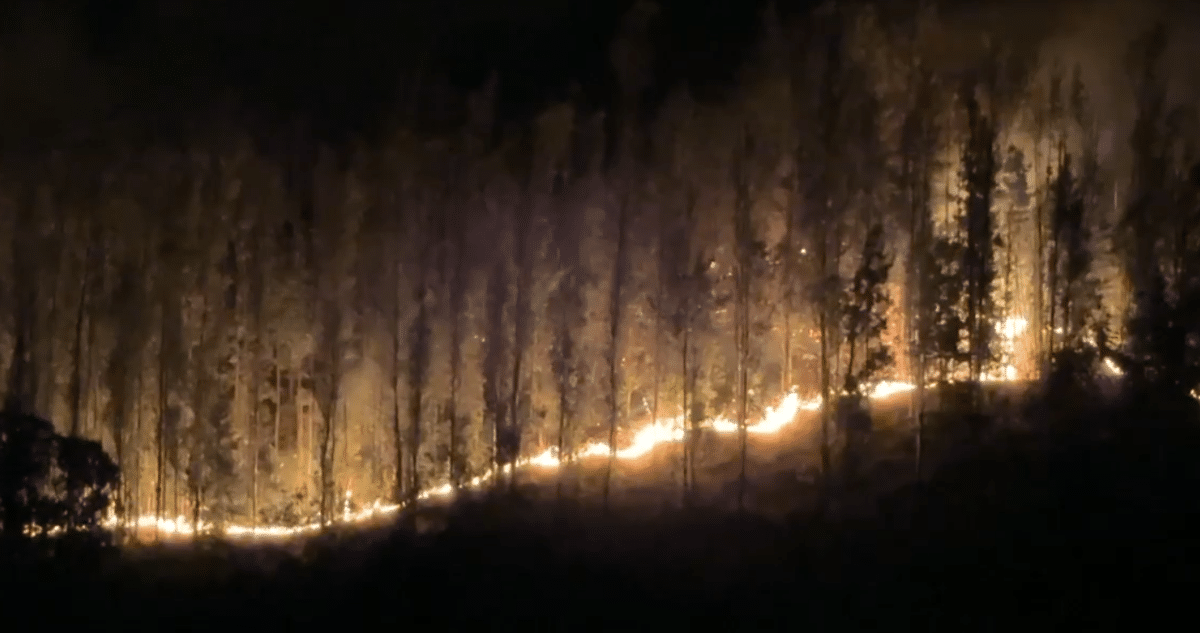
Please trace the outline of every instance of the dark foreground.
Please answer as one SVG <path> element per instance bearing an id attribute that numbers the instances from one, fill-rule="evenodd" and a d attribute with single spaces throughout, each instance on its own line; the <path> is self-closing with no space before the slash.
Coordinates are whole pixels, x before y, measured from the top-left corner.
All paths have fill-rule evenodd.
<path id="1" fill-rule="evenodd" d="M 464 630 L 696 630 L 1011 630 L 1012 626 L 1065 627 L 1081 630 L 1127 625 L 1151 627 L 1187 610 L 1200 559 L 1199 444 L 1190 432 L 1141 428 L 1094 438 L 1049 441 L 1016 436 L 997 440 L 958 463 L 944 466 L 925 483 L 879 498 L 869 516 L 818 519 L 806 514 L 784 522 L 701 510 L 635 517 L 572 504 L 517 498 L 472 500 L 453 509 L 445 531 L 420 537 L 401 527 L 381 533 L 334 536 L 310 543 L 298 558 L 265 548 L 247 550 L 214 543 L 180 550 L 110 554 L 97 560 L 72 559 L 4 570 L 0 606 L 6 630 L 42 630 L 60 624 L 106 630 L 381 630 Z"/>

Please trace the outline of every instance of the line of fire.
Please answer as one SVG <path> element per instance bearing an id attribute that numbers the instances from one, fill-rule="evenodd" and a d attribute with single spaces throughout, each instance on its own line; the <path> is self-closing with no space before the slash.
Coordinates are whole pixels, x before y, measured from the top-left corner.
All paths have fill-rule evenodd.
<path id="1" fill-rule="evenodd" d="M 7 402 L 0 434 L 3 531 L 41 537 L 87 528 L 139 543 L 203 534 L 266 539 L 385 519 L 414 504 L 483 489 L 530 489 L 607 504 L 719 505 L 768 512 L 781 505 L 777 473 L 824 511 L 852 512 L 860 490 L 920 481 L 967 443 L 1028 422 L 1030 407 L 1136 397 L 1191 406 L 1200 378 L 1200 177 L 1196 100 L 1172 85 L 1164 68 L 1175 44 L 1163 27 L 1138 34 L 1108 64 L 1066 44 L 1046 44 L 1039 57 L 1002 38 L 952 29 L 932 6 L 901 18 L 853 4 L 786 19 L 768 10 L 730 88 L 716 94 L 655 83 L 652 5 L 641 3 L 624 17 L 607 53 L 618 95 L 603 109 L 575 90 L 515 124 L 496 114 L 506 78 L 495 75 L 459 96 L 414 72 L 405 98 L 436 101 L 440 127 L 418 125 L 427 107 L 398 107 L 380 137 L 346 146 L 323 145 L 299 132 L 282 153 L 232 121 L 217 118 L 169 142 L 75 143 L 9 160 L 0 169 L 0 359 Z"/>

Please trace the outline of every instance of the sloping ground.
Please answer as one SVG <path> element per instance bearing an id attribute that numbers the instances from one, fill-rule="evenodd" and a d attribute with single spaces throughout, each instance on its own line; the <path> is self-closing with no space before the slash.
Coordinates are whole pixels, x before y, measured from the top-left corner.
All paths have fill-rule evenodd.
<path id="1" fill-rule="evenodd" d="M 820 471 L 820 413 L 801 410 L 793 423 L 770 435 L 749 434 L 747 440 L 747 481 L 745 507 L 755 514 L 780 517 L 809 508 L 816 501 L 818 475 Z M 916 473 L 916 423 L 913 417 L 913 393 L 902 393 L 870 402 L 874 426 L 865 446 L 862 469 L 868 484 L 863 493 L 868 498 L 910 484 Z M 682 445 L 675 443 L 660 445 L 640 459 L 614 463 L 611 486 L 611 502 L 618 507 L 650 511 L 682 503 Z M 699 447 L 694 504 L 730 510 L 736 507 L 741 462 L 737 435 L 705 432 Z M 526 494 L 544 498 L 557 496 L 560 484 L 565 497 L 594 500 L 601 497 L 607 462 L 604 457 L 593 457 L 559 470 L 531 468 L 518 476 Z M 983 387 L 983 398 L 993 412 L 993 430 L 1014 425 L 1031 392 L 1031 383 L 990 383 Z M 931 411 L 925 442 L 925 472 L 930 472 L 943 459 L 954 456 L 958 439 Z M 937 393 L 931 390 L 926 396 L 933 407 L 937 405 Z M 835 437 L 834 460 L 839 460 L 838 441 Z"/>
<path id="2" fill-rule="evenodd" d="M 198 548 L 128 554 L 97 577 L 79 572 L 0 574 L 16 582 L 0 589 L 6 623 L 14 630 L 44 630 L 52 619 L 75 618 L 74 624 L 123 630 L 347 630 L 351 629 L 540 630 L 1011 630 L 1017 627 L 1076 630 L 1145 627 L 1147 617 L 1167 618 L 1180 579 L 1195 578 L 1200 555 L 1194 543 L 1200 512 L 1195 490 L 1200 486 L 1200 434 L 1194 418 L 1146 432 L 1145 420 L 1126 410 L 1109 418 L 1136 417 L 1112 435 L 1069 436 L 1001 435 L 929 473 L 924 485 L 897 489 L 880 500 L 884 513 L 828 523 L 800 515 L 783 520 L 706 508 L 603 511 L 589 494 L 559 502 L 552 500 L 554 478 L 529 476 L 521 494 L 460 501 L 449 510 L 445 530 L 417 537 L 405 530 L 357 530 L 309 541 L 297 558 L 274 551 L 275 567 L 260 566 L 266 548 L 239 548 L 215 541 Z M 755 445 L 756 473 L 766 473 L 791 457 L 796 444 Z M 620 474 L 668 472 L 650 460 Z M 711 490 L 729 466 L 716 464 Z M 51 612 L 26 605 L 56 604 Z M 596 475 L 603 459 L 584 470 Z M 617 498 L 633 498 L 623 484 Z M 18 615 L 30 615 L 30 624 L 22 627 Z"/>

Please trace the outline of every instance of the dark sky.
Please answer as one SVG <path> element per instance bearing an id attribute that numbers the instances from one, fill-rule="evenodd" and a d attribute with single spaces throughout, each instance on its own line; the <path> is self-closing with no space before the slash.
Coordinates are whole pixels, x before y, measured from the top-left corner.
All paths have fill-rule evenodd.
<path id="1" fill-rule="evenodd" d="M 424 58 L 425 82 L 464 90 L 479 85 L 493 68 L 501 74 L 503 116 L 520 119 L 549 100 L 565 97 L 569 83 L 578 81 L 593 104 L 604 105 L 612 91 L 606 50 L 619 22 L 633 0 L 208 0 L 64 0 L 56 3 L 22 0 L 4 8 L 5 37 L 31 30 L 71 32 L 71 46 L 90 63 L 98 63 L 120 88 L 113 97 L 122 109 L 152 109 L 156 116 L 184 116 L 231 95 L 261 118 L 284 120 L 302 114 L 330 134 L 365 132 L 394 111 L 398 88 Z M 655 30 L 657 76 L 665 86 L 686 78 L 703 94 L 715 94 L 732 75 L 756 29 L 762 0 L 659 0 L 663 10 Z M 795 0 L 781 3 L 785 10 L 806 2 Z"/>

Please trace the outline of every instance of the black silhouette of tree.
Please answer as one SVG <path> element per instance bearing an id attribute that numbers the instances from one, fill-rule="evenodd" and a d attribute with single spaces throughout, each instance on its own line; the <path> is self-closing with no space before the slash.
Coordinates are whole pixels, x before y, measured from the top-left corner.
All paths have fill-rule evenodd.
<path id="1" fill-rule="evenodd" d="M 29 551 L 32 544 L 60 534 L 64 530 L 73 533 L 83 532 L 100 543 L 108 533 L 100 529 L 100 522 L 117 487 L 119 472 L 117 466 L 96 442 L 57 434 L 50 422 L 24 412 L 11 403 L 0 415 L 0 549 L 5 556 Z"/>

